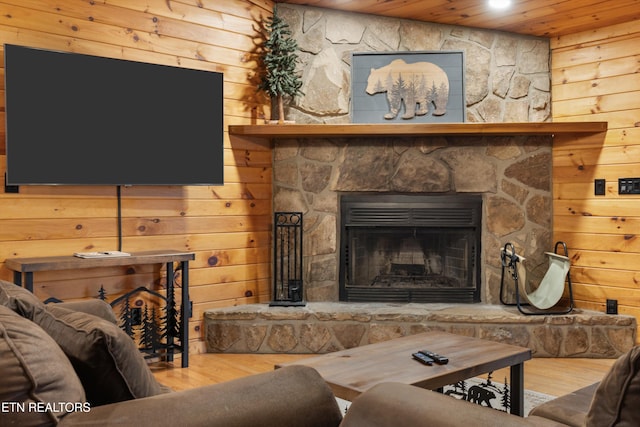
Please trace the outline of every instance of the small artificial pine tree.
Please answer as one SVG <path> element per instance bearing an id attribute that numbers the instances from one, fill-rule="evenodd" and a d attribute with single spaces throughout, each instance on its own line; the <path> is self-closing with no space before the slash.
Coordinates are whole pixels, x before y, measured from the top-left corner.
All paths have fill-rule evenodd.
<path id="1" fill-rule="evenodd" d="M 283 21 L 275 8 L 272 16 L 268 18 L 265 24 L 265 29 L 268 35 L 263 44 L 263 60 L 265 68 L 265 73 L 262 78 L 259 88 L 277 101 L 278 109 L 278 121 L 281 125 L 284 121 L 284 96 L 294 97 L 304 93 L 300 90 L 302 82 L 295 70 L 298 62 L 298 56 L 296 52 L 298 48 L 296 40 L 291 37 L 291 31 L 287 23 Z"/>

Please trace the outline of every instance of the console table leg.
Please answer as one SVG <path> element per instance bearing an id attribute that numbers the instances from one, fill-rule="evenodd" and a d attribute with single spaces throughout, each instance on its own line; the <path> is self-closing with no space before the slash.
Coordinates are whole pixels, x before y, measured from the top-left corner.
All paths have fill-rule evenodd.
<path id="1" fill-rule="evenodd" d="M 13 275 L 14 279 L 14 284 L 21 286 L 23 285 L 23 275 L 24 277 L 24 284 L 26 289 L 32 293 L 33 293 L 33 272 L 25 272 L 23 273 L 19 271 L 14 271 Z"/>
<path id="2" fill-rule="evenodd" d="M 167 262 L 166 265 L 166 294 L 167 298 L 174 298 L 174 275 L 173 262 Z M 166 361 L 171 363 L 174 359 L 173 348 L 173 337 L 169 332 L 167 335 L 167 350 Z"/>
<path id="3" fill-rule="evenodd" d="M 512 366 L 510 368 L 511 396 L 511 414 L 520 416 L 524 416 L 524 363 L 520 363 Z"/>
<path id="4" fill-rule="evenodd" d="M 189 272 L 188 261 L 181 261 L 182 277 L 182 290 L 181 301 L 182 305 L 181 314 L 181 334 L 182 356 L 182 367 L 184 368 L 188 367 L 189 359 L 188 361 L 189 345 L 189 319 L 191 316 L 191 305 L 189 297 L 188 285 L 189 279 Z"/>

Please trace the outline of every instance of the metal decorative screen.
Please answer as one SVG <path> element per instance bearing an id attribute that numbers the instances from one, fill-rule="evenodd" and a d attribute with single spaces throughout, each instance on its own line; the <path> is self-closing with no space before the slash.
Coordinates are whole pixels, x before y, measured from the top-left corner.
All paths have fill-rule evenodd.
<path id="1" fill-rule="evenodd" d="M 302 212 L 275 212 L 274 217 L 274 255 L 273 274 L 274 280 L 271 306 L 302 306 L 306 305 L 304 298 L 302 261 L 303 257 L 303 217 Z"/>

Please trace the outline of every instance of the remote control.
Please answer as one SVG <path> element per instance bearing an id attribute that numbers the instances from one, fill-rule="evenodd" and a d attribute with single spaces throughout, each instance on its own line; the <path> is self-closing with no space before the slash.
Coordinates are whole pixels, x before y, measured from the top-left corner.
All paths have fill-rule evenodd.
<path id="1" fill-rule="evenodd" d="M 427 365 L 431 366 L 433 363 L 433 359 L 432 359 L 424 354 L 419 352 L 412 354 L 413 358 L 426 365 Z"/>
<path id="2" fill-rule="evenodd" d="M 438 364 L 447 364 L 449 360 L 448 358 L 437 354 L 427 350 L 422 350 L 418 353 L 420 353 L 430 358 Z"/>

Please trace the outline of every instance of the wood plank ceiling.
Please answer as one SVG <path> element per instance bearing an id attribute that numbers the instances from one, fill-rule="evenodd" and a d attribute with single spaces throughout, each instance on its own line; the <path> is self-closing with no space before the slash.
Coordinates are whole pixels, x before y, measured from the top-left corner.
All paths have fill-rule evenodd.
<path id="1" fill-rule="evenodd" d="M 640 26 L 640 0 L 511 0 L 512 6 L 503 10 L 496 10 L 488 7 L 488 0 L 305 0 L 276 0 L 277 3 L 297 4 L 324 8 L 441 23 L 491 29 L 550 38 L 594 29 L 627 22 L 637 21 Z"/>

